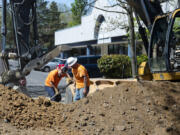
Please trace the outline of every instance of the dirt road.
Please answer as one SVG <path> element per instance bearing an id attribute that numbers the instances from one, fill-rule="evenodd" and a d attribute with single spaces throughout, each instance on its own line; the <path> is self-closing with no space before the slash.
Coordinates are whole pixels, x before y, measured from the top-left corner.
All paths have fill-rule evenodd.
<path id="1" fill-rule="evenodd" d="M 166 82 L 130 82 L 120 84 L 116 87 L 111 88 L 107 88 L 102 91 L 98 91 L 80 101 L 67 105 L 48 101 L 44 98 L 40 98 L 36 100 L 31 99 L 13 90 L 9 90 L 0 85 L 0 120 L 1 118 L 0 134 L 27 134 L 31 133 L 36 134 L 73 134 L 77 134 L 90 135 L 94 134 L 111 135 L 180 135 L 180 83 Z"/>

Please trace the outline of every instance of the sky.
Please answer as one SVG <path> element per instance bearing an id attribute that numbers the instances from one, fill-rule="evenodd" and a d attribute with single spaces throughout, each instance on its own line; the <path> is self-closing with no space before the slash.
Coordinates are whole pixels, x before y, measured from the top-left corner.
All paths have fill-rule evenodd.
<path id="1" fill-rule="evenodd" d="M 74 0 L 45 0 L 50 2 L 54 1 L 58 3 L 66 4 L 66 5 L 70 7 L 72 5 L 70 4 L 74 2 Z"/>

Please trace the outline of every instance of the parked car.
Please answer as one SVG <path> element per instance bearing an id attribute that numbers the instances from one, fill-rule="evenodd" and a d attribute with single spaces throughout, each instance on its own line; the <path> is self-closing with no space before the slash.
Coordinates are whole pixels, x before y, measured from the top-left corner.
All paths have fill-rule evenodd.
<path id="1" fill-rule="evenodd" d="M 78 63 L 82 65 L 87 69 L 88 73 L 91 78 L 97 77 L 101 77 L 102 75 L 100 72 L 100 71 L 97 64 L 97 60 L 101 58 L 101 56 L 89 55 L 91 56 L 79 56 L 77 57 L 78 61 Z M 70 70 L 69 73 L 71 77 L 72 75 L 71 71 Z"/>
<path id="2" fill-rule="evenodd" d="M 60 64 L 65 64 L 65 61 L 59 58 L 55 58 L 49 62 L 45 65 L 39 69 L 34 69 L 36 70 L 40 70 L 46 72 L 48 72 L 54 69 Z"/>

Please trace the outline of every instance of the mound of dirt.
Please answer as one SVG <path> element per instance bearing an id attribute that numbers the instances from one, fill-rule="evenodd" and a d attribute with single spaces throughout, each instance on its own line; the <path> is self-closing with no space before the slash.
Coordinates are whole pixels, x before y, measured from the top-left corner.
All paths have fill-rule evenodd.
<path id="1" fill-rule="evenodd" d="M 96 134 L 115 135 L 119 134 L 124 135 L 133 135 L 131 134 L 140 135 L 180 135 L 180 83 L 166 82 L 131 82 L 125 83 L 125 82 L 114 88 L 107 88 L 101 91 L 98 91 L 91 95 L 77 102 L 67 105 L 59 103 L 51 102 L 42 97 L 36 100 L 31 99 L 20 93 L 13 90 L 9 90 L 1 86 L 0 89 L 0 118 L 20 129 L 27 129 L 32 128 L 35 130 L 38 128 L 42 128 L 42 130 L 52 129 L 62 134 L 84 134 L 89 135 Z"/>
<path id="2" fill-rule="evenodd" d="M 79 132 L 72 131 L 68 131 L 67 128 L 64 128 L 62 123 L 66 120 L 66 116 L 63 112 L 63 107 L 64 109 L 65 105 L 58 103 L 49 101 L 49 100 L 44 97 L 39 97 L 39 98 L 35 100 L 28 97 L 22 93 L 20 93 L 17 91 L 10 89 L 7 88 L 1 85 L 0 88 L 0 119 L 4 120 L 4 122 L 9 123 L 10 123 L 14 126 L 15 126 L 19 129 L 27 129 L 31 128 L 35 129 L 38 128 L 42 128 L 42 130 L 48 129 L 60 130 L 61 134 L 72 133 L 77 133 Z"/>

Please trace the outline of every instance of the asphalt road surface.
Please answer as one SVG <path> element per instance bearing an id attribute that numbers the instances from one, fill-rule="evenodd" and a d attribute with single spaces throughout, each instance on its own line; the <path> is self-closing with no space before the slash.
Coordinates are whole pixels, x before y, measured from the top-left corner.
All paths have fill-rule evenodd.
<path id="1" fill-rule="evenodd" d="M 48 74 L 49 73 L 38 71 L 34 71 L 34 70 L 26 77 L 27 81 L 27 88 L 28 92 L 32 98 L 37 98 L 39 96 L 44 96 L 48 97 L 48 95 L 44 88 L 44 83 L 46 78 Z M 63 78 L 60 82 L 58 86 L 59 89 L 65 92 L 65 91 L 66 90 L 62 89 L 66 84 L 65 78 Z M 62 93 L 62 103 L 64 100 L 65 93 Z"/>
<path id="2" fill-rule="evenodd" d="M 29 95 L 33 98 L 37 98 L 39 96 L 43 96 L 48 97 L 48 95 L 44 88 L 44 84 L 45 80 L 48 75 L 48 73 L 46 72 L 32 70 L 30 74 L 27 77 L 26 75 L 27 85 L 27 89 L 28 95 Z M 66 90 L 62 88 L 66 85 L 66 81 L 64 77 L 60 82 L 58 86 L 59 90 L 63 91 L 61 95 L 62 95 L 62 102 L 64 102 L 65 98 L 65 92 L 68 93 L 65 91 L 69 91 L 66 89 Z M 14 70 L 18 68 L 18 61 L 14 60 L 9 60 L 9 65 L 11 70 Z M 0 73 L 4 72 L 4 69 L 2 65 L 3 65 L 3 62 L 0 58 Z"/>

